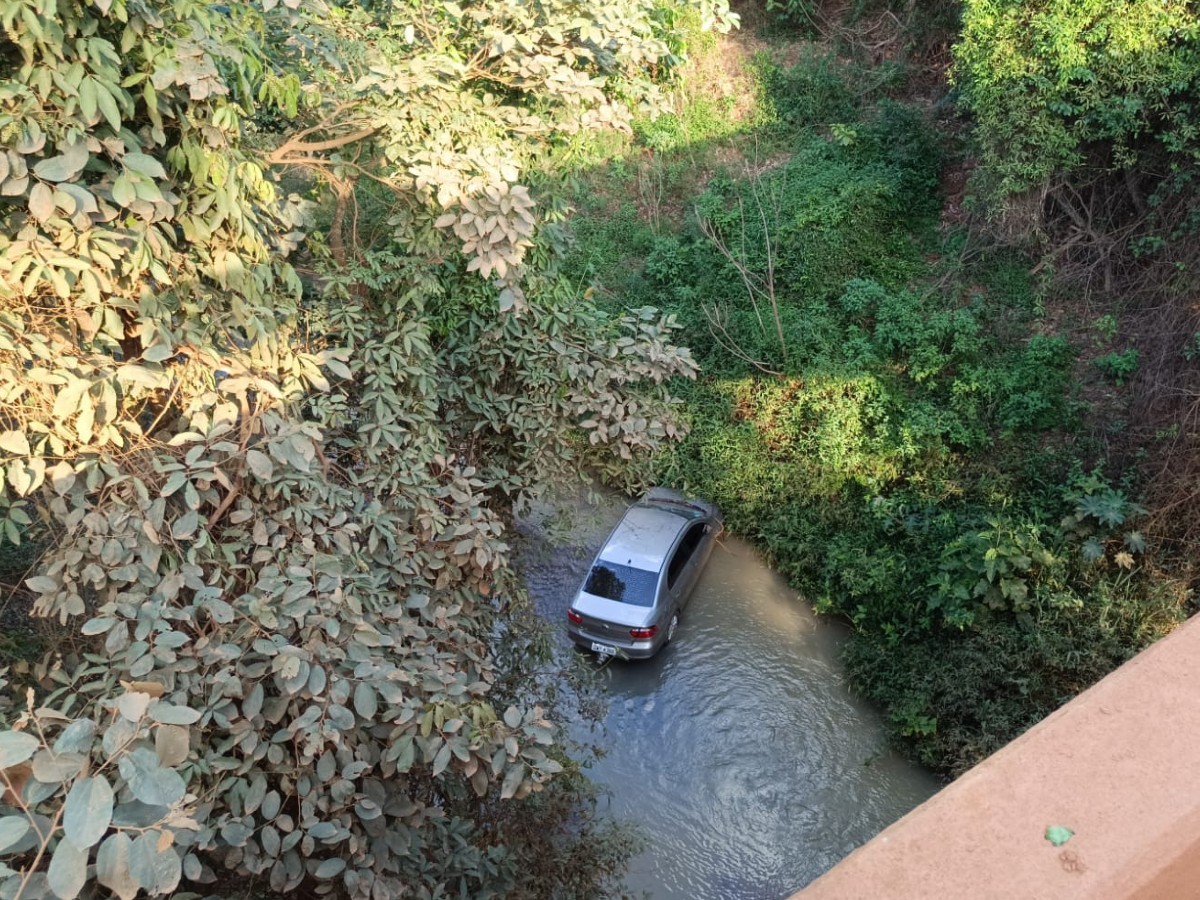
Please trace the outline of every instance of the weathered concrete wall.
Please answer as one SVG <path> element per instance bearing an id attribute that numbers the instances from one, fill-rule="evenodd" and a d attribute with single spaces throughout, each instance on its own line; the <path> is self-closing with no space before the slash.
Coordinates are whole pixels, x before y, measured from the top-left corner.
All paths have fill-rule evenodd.
<path id="1" fill-rule="evenodd" d="M 793 898 L 797 900 L 907 900 L 913 898 L 942 898 L 946 900 L 1116 898 L 1143 900 L 1200 900 L 1200 620 L 1198 616 L 1126 664 L 904 817 Z M 1076 833 L 1059 848 L 1044 837 L 1048 825 L 1068 827 Z"/>

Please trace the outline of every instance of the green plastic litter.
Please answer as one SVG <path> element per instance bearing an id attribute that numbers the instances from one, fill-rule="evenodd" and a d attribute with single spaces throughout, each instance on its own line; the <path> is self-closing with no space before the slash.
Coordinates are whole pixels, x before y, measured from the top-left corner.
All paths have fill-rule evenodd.
<path id="1" fill-rule="evenodd" d="M 1045 838 L 1055 846 L 1060 846 L 1066 843 L 1074 834 L 1074 831 L 1064 826 L 1048 826 L 1045 832 Z"/>

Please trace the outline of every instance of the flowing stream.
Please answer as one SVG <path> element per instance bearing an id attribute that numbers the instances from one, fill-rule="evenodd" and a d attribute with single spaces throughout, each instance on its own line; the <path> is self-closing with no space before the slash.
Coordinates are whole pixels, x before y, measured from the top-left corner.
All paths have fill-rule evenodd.
<path id="1" fill-rule="evenodd" d="M 837 653 L 845 630 L 815 616 L 810 606 L 745 543 L 726 535 L 716 549 L 687 607 L 674 642 L 651 661 L 595 663 L 610 697 L 603 743 L 609 751 L 589 772 L 607 791 L 607 813 L 639 825 L 650 845 L 634 860 L 626 883 L 631 896 L 670 900 L 779 900 L 799 889 L 937 790 L 935 778 L 889 751 L 877 713 L 848 692 Z M 561 622 L 596 550 L 625 507 L 621 500 L 605 498 L 600 506 L 575 505 L 568 545 L 549 542 L 535 515 L 526 530 L 529 540 L 520 561 L 538 611 L 552 622 Z M 573 652 L 562 632 L 563 653 Z"/>

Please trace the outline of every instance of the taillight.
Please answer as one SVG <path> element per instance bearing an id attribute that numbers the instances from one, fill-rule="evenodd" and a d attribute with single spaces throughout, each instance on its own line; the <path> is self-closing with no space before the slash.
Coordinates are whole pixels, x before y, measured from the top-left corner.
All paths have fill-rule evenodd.
<path id="1" fill-rule="evenodd" d="M 658 630 L 657 626 L 651 626 L 646 628 L 632 628 L 629 633 L 633 639 L 648 639 L 654 637 Z"/>
<path id="2" fill-rule="evenodd" d="M 568 609 L 567 615 L 570 622 L 577 624 L 583 624 L 583 618 L 580 613 L 573 609 Z"/>

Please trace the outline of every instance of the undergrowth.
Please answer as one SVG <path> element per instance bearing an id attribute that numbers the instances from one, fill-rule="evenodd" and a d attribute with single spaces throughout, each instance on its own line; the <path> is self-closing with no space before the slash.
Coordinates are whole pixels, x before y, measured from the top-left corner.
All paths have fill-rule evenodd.
<path id="1" fill-rule="evenodd" d="M 897 61 L 872 62 L 822 43 L 756 49 L 749 59 L 759 105 L 740 120 L 684 129 L 689 114 L 641 127 L 615 160 L 580 177 L 567 273 L 620 307 L 658 306 L 676 315 L 704 374 L 680 389 L 691 425 L 690 437 L 660 462 L 660 477 L 714 499 L 735 531 L 757 542 L 776 566 L 824 612 L 844 617 L 855 627 L 845 654 L 852 684 L 881 705 L 894 737 L 918 760 L 938 772 L 957 775 L 1178 623 L 1186 592 L 1162 575 L 1138 526 L 1140 486 L 1134 474 L 1111 463 L 1086 426 L 1087 399 L 1072 388 L 1083 348 L 1046 311 L 1047 286 L 1030 275 L 1031 262 L 1010 250 L 966 251 L 973 235 L 941 223 L 939 180 L 956 149 L 948 131 L 927 112 L 931 104 L 903 98 L 905 71 Z M 1114 381 L 1127 370 L 1111 360 L 1096 363 Z"/>

